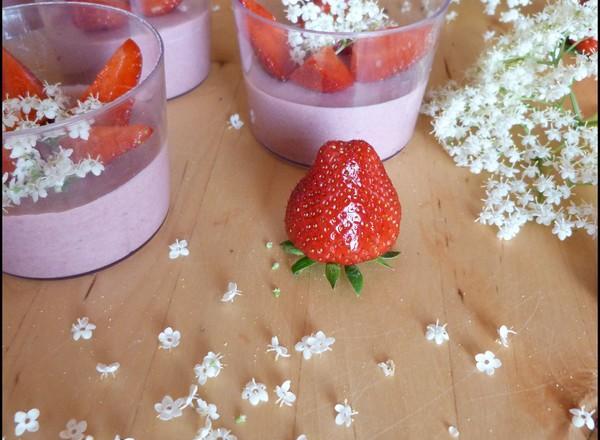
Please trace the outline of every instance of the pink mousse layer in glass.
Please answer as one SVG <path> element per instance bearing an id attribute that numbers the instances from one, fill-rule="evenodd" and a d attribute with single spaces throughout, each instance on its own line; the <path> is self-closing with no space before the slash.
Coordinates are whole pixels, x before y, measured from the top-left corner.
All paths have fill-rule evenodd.
<path id="1" fill-rule="evenodd" d="M 173 98 L 189 91 L 201 83 L 208 75 L 210 68 L 210 9 L 208 0 L 199 1 L 185 1 L 176 9 L 166 15 L 150 18 L 149 22 L 157 29 L 163 40 L 164 45 L 167 99 Z"/>
<path id="2" fill-rule="evenodd" d="M 163 145 L 155 156 L 149 159 L 147 165 L 132 176 L 129 160 L 119 166 L 108 165 L 104 173 L 98 177 L 89 176 L 79 181 L 75 181 L 64 191 L 76 191 L 80 196 L 79 202 L 72 197 L 65 201 L 65 205 L 78 205 L 64 210 L 53 210 L 60 204 L 49 199 L 62 195 L 49 193 L 48 198 L 40 200 L 42 207 L 45 203 L 49 210 L 37 212 L 39 205 L 30 204 L 31 213 L 16 215 L 4 215 L 2 221 L 2 235 L 3 271 L 15 275 L 37 278 L 55 278 L 85 273 L 110 264 L 126 256 L 140 247 L 155 233 L 162 223 L 168 211 L 169 196 L 169 168 L 167 146 Z M 94 191 L 101 191 L 107 187 L 112 189 L 88 202 L 82 202 Z M 132 155 L 131 161 L 139 157 Z M 103 184 L 97 184 L 103 178 Z"/>
<path id="3" fill-rule="evenodd" d="M 382 159 L 387 159 L 401 150 L 409 141 L 413 133 L 427 82 L 425 77 L 421 80 L 412 80 L 402 74 L 386 80 L 372 83 L 356 83 L 344 91 L 328 94 L 308 90 L 289 81 L 283 82 L 270 78 L 256 62 L 245 75 L 252 131 L 257 140 L 274 153 L 301 165 L 311 165 L 320 147 L 329 140 L 343 140 L 362 139 L 371 144 Z"/>

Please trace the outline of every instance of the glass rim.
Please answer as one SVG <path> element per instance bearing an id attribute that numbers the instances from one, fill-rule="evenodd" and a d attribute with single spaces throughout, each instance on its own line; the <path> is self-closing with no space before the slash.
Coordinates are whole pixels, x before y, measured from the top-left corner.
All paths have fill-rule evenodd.
<path id="1" fill-rule="evenodd" d="M 145 84 L 155 75 L 164 57 L 164 45 L 159 33 L 148 21 L 126 10 L 111 6 L 83 1 L 74 1 L 57 0 L 34 3 L 29 3 L 2 7 L 3 18 L 4 20 L 4 13 L 13 10 L 43 6 L 77 6 L 92 7 L 97 9 L 101 9 L 125 15 L 129 20 L 133 19 L 138 21 L 153 36 L 159 47 L 159 56 L 146 77 L 142 79 L 136 86 L 111 102 L 104 104 L 100 107 L 81 114 L 72 116 L 60 121 L 49 124 L 36 127 L 19 130 L 3 131 L 2 138 L 9 137 L 16 137 L 41 134 L 48 131 L 53 131 L 82 121 L 86 121 L 93 117 L 97 117 L 121 105 L 127 101 Z"/>
<path id="2" fill-rule="evenodd" d="M 452 0 L 443 0 L 439 7 L 429 16 L 416 21 L 409 24 L 385 29 L 361 31 L 359 32 L 337 32 L 310 30 L 302 28 L 296 25 L 270 20 L 245 7 L 240 0 L 231 0 L 235 8 L 241 8 L 245 13 L 262 22 L 273 27 L 278 28 L 292 32 L 298 32 L 304 34 L 308 34 L 332 37 L 346 38 L 369 37 L 374 37 L 385 36 L 403 32 L 416 28 L 421 27 L 426 24 L 435 22 L 442 13 L 447 10 Z"/>

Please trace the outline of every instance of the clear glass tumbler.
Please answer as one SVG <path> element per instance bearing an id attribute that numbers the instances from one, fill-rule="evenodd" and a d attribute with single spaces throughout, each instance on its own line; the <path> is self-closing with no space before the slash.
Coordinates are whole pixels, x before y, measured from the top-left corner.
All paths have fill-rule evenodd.
<path id="1" fill-rule="evenodd" d="M 410 10 L 401 7 L 405 2 L 398 0 L 383 0 L 379 2 L 393 24 L 385 29 L 352 33 L 311 31 L 287 21 L 282 0 L 259 0 L 260 6 L 248 6 L 252 0 L 232 0 L 237 27 L 242 66 L 247 91 L 251 128 L 256 139 L 274 153 L 290 161 L 303 165 L 311 165 L 320 146 L 328 140 L 361 139 L 371 143 L 382 159 L 387 159 L 401 150 L 412 137 L 423 95 L 426 88 L 439 35 L 450 0 L 412 0 Z M 314 4 L 323 6 L 324 2 L 316 0 Z"/>
<path id="2" fill-rule="evenodd" d="M 87 0 L 93 3 L 108 5 L 130 11 L 146 20 L 157 29 L 164 43 L 167 99 L 179 96 L 191 90 L 200 84 L 208 75 L 210 68 L 210 0 Z M 108 20 L 101 15 L 77 13 L 73 18 L 79 27 L 88 32 L 97 33 L 113 29 L 121 25 L 118 21 Z"/>
<path id="3" fill-rule="evenodd" d="M 142 246 L 159 228 L 167 214 L 169 203 L 169 163 L 166 139 L 165 83 L 162 45 L 159 35 L 148 23 L 129 12 L 100 5 L 59 1 L 19 5 L 2 8 L 3 47 L 39 79 L 52 84 L 60 83 L 68 98 L 74 102 L 91 83 L 113 53 L 128 39 L 132 39 L 140 49 L 142 61 L 141 75 L 137 86 L 116 99 L 90 111 L 45 125 L 2 132 L 3 171 L 2 266 L 3 272 L 25 277 L 57 278 L 90 272 L 119 260 Z M 72 18 L 86 14 L 121 23 L 118 27 L 99 33 L 86 32 Z"/>

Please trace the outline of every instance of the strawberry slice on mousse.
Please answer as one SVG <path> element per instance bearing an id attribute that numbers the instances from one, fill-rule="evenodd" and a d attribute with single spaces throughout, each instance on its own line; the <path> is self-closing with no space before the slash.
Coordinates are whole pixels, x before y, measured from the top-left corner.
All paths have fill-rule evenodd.
<path id="1" fill-rule="evenodd" d="M 141 11 L 145 16 L 149 17 L 153 17 L 167 14 L 176 8 L 180 4 L 182 0 L 140 0 L 139 4 L 140 4 Z"/>
<path id="2" fill-rule="evenodd" d="M 327 46 L 312 55 L 304 61 L 304 63 L 293 72 L 290 78 L 292 81 L 308 89 L 326 93 L 334 93 L 345 89 L 351 86 L 354 81 L 352 74 L 346 65 L 336 53 L 332 47 Z"/>
<path id="3" fill-rule="evenodd" d="M 75 7 L 72 12 L 72 19 L 74 24 L 79 28 L 90 32 L 116 29 L 127 24 L 127 17 L 117 13 L 109 11 L 84 7 Z M 115 7 L 124 10 L 131 11 L 129 0 L 86 0 L 86 2 Z"/>
<path id="4" fill-rule="evenodd" d="M 265 70 L 272 76 L 283 81 L 287 80 L 296 67 L 296 63 L 292 59 L 290 53 L 290 49 L 287 42 L 287 33 L 282 29 L 270 26 L 253 17 L 247 17 L 247 26 L 251 44 L 258 59 Z M 275 16 L 264 7 L 254 0 L 241 0 L 242 5 L 247 9 L 268 20 L 273 21 L 277 21 Z"/>
<path id="5" fill-rule="evenodd" d="M 42 82 L 23 64 L 7 50 L 3 46 L 2 51 L 2 99 L 11 98 L 16 98 L 20 96 L 26 96 L 27 94 L 41 98 L 45 97 Z"/>

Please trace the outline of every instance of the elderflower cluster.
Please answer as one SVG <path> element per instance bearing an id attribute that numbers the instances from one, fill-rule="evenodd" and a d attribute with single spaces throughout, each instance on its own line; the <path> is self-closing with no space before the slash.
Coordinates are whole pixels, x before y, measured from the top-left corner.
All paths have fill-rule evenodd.
<path id="1" fill-rule="evenodd" d="M 293 24 L 302 23 L 304 29 L 322 32 L 359 32 L 387 28 L 391 23 L 383 9 L 373 0 L 322 0 L 321 6 L 310 0 L 281 0 L 285 7 L 286 17 Z M 288 32 L 288 42 L 291 48 L 291 57 L 298 63 L 302 63 L 307 55 L 325 46 L 339 46 L 337 50 L 341 50 L 349 43 L 345 41 L 339 41 L 334 37 L 328 35 L 298 32 Z"/>
<path id="2" fill-rule="evenodd" d="M 40 198 L 46 198 L 50 189 L 60 193 L 69 179 L 86 177 L 90 173 L 96 176 L 100 175 L 104 169 L 103 164 L 97 159 L 89 157 L 76 162 L 71 159 L 73 149 L 63 149 L 55 139 L 65 136 L 74 139 L 88 140 L 92 121 L 79 121 L 62 128 L 47 132 L 43 136 L 35 134 L 17 134 L 22 130 L 39 127 L 48 122 L 55 122 L 99 108 L 101 104 L 96 97 L 90 97 L 83 102 L 77 101 L 77 105 L 71 105 L 71 101 L 64 92 L 60 84 L 44 84 L 45 99 L 28 95 L 17 98 L 7 98 L 2 101 L 2 122 L 3 137 L 2 148 L 9 151 L 8 157 L 15 169 L 2 175 L 3 210 L 15 205 L 20 205 L 22 199 L 31 198 L 35 203 Z M 43 155 L 37 147 L 40 141 L 44 143 Z"/>
<path id="3" fill-rule="evenodd" d="M 572 85 L 587 78 L 598 78 L 597 52 L 591 55 L 578 54 L 575 49 L 576 43 L 590 37 L 597 39 L 597 0 L 591 0 L 583 4 L 573 0 L 557 0 L 536 14 L 526 16 L 519 8 L 528 4 L 529 0 L 508 0 L 509 9 L 500 16 L 502 21 L 511 23 L 511 32 L 492 39 L 474 68 L 466 73 L 466 86 L 460 86 L 453 82 L 433 92 L 421 111 L 433 117 L 433 133 L 458 166 L 468 167 L 473 174 L 489 173 L 485 188 L 485 199 L 478 221 L 483 224 L 497 226 L 499 239 L 512 239 L 528 221 L 551 226 L 553 234 L 562 240 L 570 236 L 575 229 L 584 229 L 593 236 L 597 234 L 596 209 L 576 195 L 576 188 L 585 185 L 597 186 L 597 115 L 587 119 L 582 115 Z M 488 5 L 488 12 L 494 12 L 500 0 L 481 0 Z"/>

